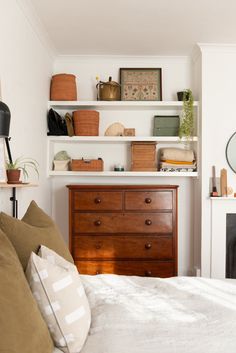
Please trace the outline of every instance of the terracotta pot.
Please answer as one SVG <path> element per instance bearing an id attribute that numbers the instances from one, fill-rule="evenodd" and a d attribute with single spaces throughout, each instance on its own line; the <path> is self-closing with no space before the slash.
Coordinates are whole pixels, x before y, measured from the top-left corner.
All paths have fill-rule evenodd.
<path id="1" fill-rule="evenodd" d="M 7 183 L 10 184 L 15 184 L 19 183 L 19 182 L 21 171 L 20 169 L 10 169 L 6 171 L 7 175 Z"/>

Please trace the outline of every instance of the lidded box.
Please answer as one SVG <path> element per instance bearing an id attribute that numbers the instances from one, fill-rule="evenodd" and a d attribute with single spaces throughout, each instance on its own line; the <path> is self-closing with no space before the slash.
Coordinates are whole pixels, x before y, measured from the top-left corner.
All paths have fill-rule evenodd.
<path id="1" fill-rule="evenodd" d="M 71 164 L 71 170 L 74 171 L 103 171 L 104 165 L 104 163 L 102 159 L 101 158 L 95 159 L 87 159 L 81 158 L 83 159 L 72 159 Z"/>
<path id="2" fill-rule="evenodd" d="M 73 112 L 73 116 L 74 130 L 76 136 L 98 136 L 99 134 L 99 112 L 92 110 L 79 110 Z"/>
<path id="3" fill-rule="evenodd" d="M 77 101 L 77 97 L 76 76 L 71 74 L 57 74 L 53 76 L 52 77 L 51 81 L 50 96 L 50 100 L 55 101 Z"/>
<path id="4" fill-rule="evenodd" d="M 157 171 L 157 167 L 156 148 L 156 142 L 132 142 L 131 147 L 131 171 Z"/>
<path id="5" fill-rule="evenodd" d="M 178 136 L 179 134 L 179 130 L 180 120 L 178 115 L 167 116 L 163 115 L 155 115 L 154 118 L 154 125 L 153 136 Z"/>

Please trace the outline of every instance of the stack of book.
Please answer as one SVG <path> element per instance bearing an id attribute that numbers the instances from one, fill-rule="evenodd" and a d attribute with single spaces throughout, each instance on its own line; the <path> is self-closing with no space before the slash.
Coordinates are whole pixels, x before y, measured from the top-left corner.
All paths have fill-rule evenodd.
<path id="1" fill-rule="evenodd" d="M 196 171 L 197 166 L 193 150 L 186 150 L 179 148 L 163 148 L 160 152 L 160 156 L 159 169 L 160 171 L 169 172 L 191 172 Z"/>

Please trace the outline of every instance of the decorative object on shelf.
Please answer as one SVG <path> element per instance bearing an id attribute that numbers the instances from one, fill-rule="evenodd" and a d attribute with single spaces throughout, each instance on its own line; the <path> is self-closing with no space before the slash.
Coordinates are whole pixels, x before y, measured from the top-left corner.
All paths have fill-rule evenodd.
<path id="1" fill-rule="evenodd" d="M 97 100 L 102 101 L 116 101 L 120 100 L 120 85 L 118 82 L 114 81 L 112 81 L 112 77 L 110 76 L 108 82 L 99 81 L 96 86 L 97 90 Z"/>
<path id="2" fill-rule="evenodd" d="M 98 136 L 99 134 L 99 112 L 98 112 L 94 110 L 79 110 L 73 112 L 73 116 L 74 130 L 76 136 Z"/>
<path id="3" fill-rule="evenodd" d="M 116 164 L 114 167 L 114 171 L 119 171 L 120 172 L 124 171 L 124 166 L 120 164 Z"/>
<path id="4" fill-rule="evenodd" d="M 104 167 L 104 163 L 102 159 L 103 158 L 93 159 L 87 159 L 81 158 L 83 159 L 72 159 L 71 164 L 71 170 L 74 171 L 95 171 L 93 172 L 99 171 L 103 171 Z"/>
<path id="5" fill-rule="evenodd" d="M 65 118 L 66 123 L 67 131 L 68 136 L 74 136 L 74 131 L 73 120 L 72 116 L 68 113 L 66 113 Z"/>
<path id="6" fill-rule="evenodd" d="M 210 197 L 218 197 L 219 195 L 217 189 L 216 177 L 216 173 L 215 166 L 212 166 L 212 190 L 210 195 L 212 196 Z"/>
<path id="7" fill-rule="evenodd" d="M 184 95 L 186 95 L 186 98 L 188 101 L 189 97 L 189 93 L 187 93 L 184 91 L 180 91 L 176 93 L 178 94 L 177 95 L 178 101 L 183 101 L 184 99 Z"/>
<path id="8" fill-rule="evenodd" d="M 22 171 L 25 180 L 29 177 L 28 170 L 29 169 L 33 170 L 37 175 L 39 178 L 38 166 L 39 168 L 38 162 L 33 159 L 29 158 L 19 157 L 21 158 L 18 158 L 14 161 L 7 161 L 6 163 L 7 183 L 10 184 L 15 184 L 22 183 L 22 181 L 20 181 L 21 171 Z"/>
<path id="9" fill-rule="evenodd" d="M 163 148 L 161 149 L 160 150 L 160 155 L 159 170 L 165 172 L 191 172 L 196 171 L 196 163 L 193 150 L 186 150 L 179 148 Z"/>
<path id="10" fill-rule="evenodd" d="M 227 170 L 223 168 L 224 169 L 221 169 L 220 177 L 221 185 L 221 195 L 222 197 L 226 197 L 228 196 L 227 191 Z"/>
<path id="11" fill-rule="evenodd" d="M 228 186 L 227 189 L 227 196 L 231 196 L 232 198 L 233 194 L 233 188 L 230 186 Z"/>
<path id="12" fill-rule="evenodd" d="M 131 145 L 131 171 L 157 171 L 157 167 L 156 148 L 156 142 L 132 142 Z"/>
<path id="13" fill-rule="evenodd" d="M 65 151 L 61 151 L 57 153 L 54 158 L 53 165 L 55 171 L 67 171 L 69 170 L 69 166 L 71 159 L 67 152 Z"/>
<path id="14" fill-rule="evenodd" d="M 120 73 L 121 95 L 121 100 L 130 101 L 134 100 L 143 101 L 162 101 L 162 68 L 120 68 Z"/>
<path id="15" fill-rule="evenodd" d="M 226 152 L 225 150 L 226 155 L 226 159 L 228 163 L 229 166 L 234 173 L 236 173 L 236 133 L 235 131 L 228 141 L 226 148 Z"/>
<path id="16" fill-rule="evenodd" d="M 124 136 L 124 134 L 125 126 L 118 122 L 116 122 L 112 124 L 106 129 L 105 134 L 105 136 Z"/>
<path id="17" fill-rule="evenodd" d="M 67 74 L 63 73 L 64 74 L 57 74 L 53 76 L 52 77 L 51 81 L 50 96 L 50 100 L 53 101 L 77 101 L 77 97 L 76 76 L 71 74 Z"/>
<path id="18" fill-rule="evenodd" d="M 155 115 L 154 118 L 154 126 L 153 135 L 156 136 L 178 136 L 179 134 L 179 128 L 180 120 L 178 115 Z"/>
<path id="19" fill-rule="evenodd" d="M 48 121 L 48 125 L 49 133 L 48 131 L 47 135 L 54 135 L 56 136 L 67 135 L 67 127 L 65 119 L 60 116 L 55 110 L 51 108 L 48 113 L 47 119 Z"/>
<path id="20" fill-rule="evenodd" d="M 184 91 L 183 100 L 183 109 L 181 117 L 181 121 L 179 131 L 179 136 L 180 138 L 184 137 L 187 139 L 191 139 L 193 135 L 194 131 L 194 112 L 193 103 L 194 103 L 192 91 L 188 89 Z"/>
<path id="21" fill-rule="evenodd" d="M 135 136 L 135 128 L 125 128 L 124 131 L 124 136 Z"/>

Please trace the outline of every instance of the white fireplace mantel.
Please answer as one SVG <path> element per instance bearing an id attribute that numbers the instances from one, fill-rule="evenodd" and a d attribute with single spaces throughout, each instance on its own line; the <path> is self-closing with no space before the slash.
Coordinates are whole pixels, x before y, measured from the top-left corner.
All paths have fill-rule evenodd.
<path id="1" fill-rule="evenodd" d="M 236 213 L 236 198 L 230 197 L 212 197 L 211 200 L 211 277 L 221 279 L 225 278 L 226 260 L 226 215 L 232 213 Z"/>

